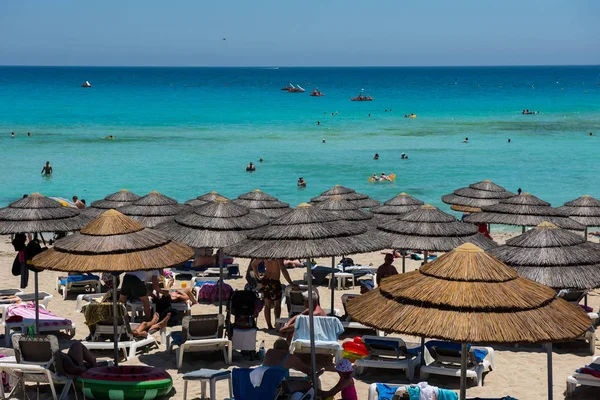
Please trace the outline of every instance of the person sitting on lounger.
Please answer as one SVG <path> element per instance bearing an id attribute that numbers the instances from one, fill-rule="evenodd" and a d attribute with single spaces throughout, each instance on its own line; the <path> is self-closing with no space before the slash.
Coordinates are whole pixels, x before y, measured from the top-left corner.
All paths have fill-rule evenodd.
<path id="1" fill-rule="evenodd" d="M 376 274 L 376 281 L 378 287 L 381 281 L 385 278 L 398 274 L 397 270 L 393 265 L 394 257 L 390 252 L 385 255 L 384 263 L 378 267 Z"/>
<path id="2" fill-rule="evenodd" d="M 289 380 L 289 370 L 292 369 L 299 371 L 310 377 L 312 373 L 312 368 L 303 362 L 295 355 L 289 353 L 289 344 L 282 338 L 276 340 L 273 346 L 273 349 L 268 350 L 265 355 L 262 366 L 281 369 L 285 371 L 285 376 L 288 382 L 290 393 L 310 391 L 311 383 L 307 380 Z M 322 369 L 317 374 L 319 375 L 325 371 Z"/>
<path id="3" fill-rule="evenodd" d="M 295 328 L 296 315 L 289 320 L 284 326 L 280 328 L 279 332 L 285 337 L 288 344 L 290 344 L 294 334 Z M 313 292 L 312 296 L 313 304 L 313 316 L 327 316 L 326 312 L 321 308 L 317 294 Z M 309 315 L 309 307 L 308 300 L 309 293 L 304 291 L 303 295 L 305 310 L 300 315 Z"/>
<path id="4" fill-rule="evenodd" d="M 67 353 L 60 353 L 62 364 L 65 374 L 70 375 L 78 376 L 89 369 L 97 366 L 96 360 L 87 348 L 80 342 L 74 342 L 70 347 Z"/>

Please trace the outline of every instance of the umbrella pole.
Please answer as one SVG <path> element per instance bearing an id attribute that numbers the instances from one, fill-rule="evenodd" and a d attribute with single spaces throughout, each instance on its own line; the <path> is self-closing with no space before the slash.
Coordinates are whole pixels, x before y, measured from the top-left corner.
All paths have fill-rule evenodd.
<path id="1" fill-rule="evenodd" d="M 588 238 L 588 226 L 585 226 L 584 235 L 584 236 L 587 242 Z"/>
<path id="2" fill-rule="evenodd" d="M 424 260 L 423 264 L 427 264 L 429 255 L 429 251 L 425 250 L 423 254 L 424 254 Z"/>
<path id="3" fill-rule="evenodd" d="M 39 334 L 39 302 L 38 298 L 39 294 L 38 277 L 38 274 L 37 269 L 34 273 L 34 285 L 35 307 L 35 328 L 34 332 L 36 335 Z"/>
<path id="4" fill-rule="evenodd" d="M 219 270 L 220 268 L 219 277 L 219 308 L 219 314 L 222 314 L 223 302 L 222 298 L 223 288 L 223 254 L 222 249 L 218 249 L 219 259 Z"/>
<path id="5" fill-rule="evenodd" d="M 548 343 L 547 346 L 547 362 L 548 384 L 548 400 L 552 400 L 553 398 L 553 380 L 552 359 L 552 343 Z"/>
<path id="6" fill-rule="evenodd" d="M 334 308 L 335 286 L 335 256 L 333 256 L 332 259 L 332 278 L 330 283 L 331 287 L 331 316 L 335 316 Z"/>
<path id="7" fill-rule="evenodd" d="M 310 338 L 311 356 L 311 370 L 312 386 L 316 394 L 318 388 L 317 385 L 316 357 L 315 343 L 314 330 L 314 319 L 313 312 L 314 308 L 313 301 L 313 295 L 312 278 L 310 258 L 307 258 L 307 279 L 308 287 L 309 319 Z"/>
<path id="8" fill-rule="evenodd" d="M 461 345 L 461 362 L 460 385 L 460 400 L 466 400 L 466 383 L 467 375 L 466 377 L 467 361 L 467 343 L 463 342 Z"/>
<path id="9" fill-rule="evenodd" d="M 117 275 L 113 272 L 113 283 L 112 294 L 113 306 L 112 304 L 113 312 L 113 329 L 114 339 L 113 337 L 114 343 L 114 365 L 118 367 L 118 357 L 119 353 L 118 344 L 118 324 L 117 319 L 118 321 L 117 306 Z"/>
<path id="10" fill-rule="evenodd" d="M 402 273 L 404 274 L 406 270 L 405 266 L 406 264 L 406 258 L 407 254 L 406 253 L 405 255 L 403 250 L 401 250 L 402 260 Z"/>
<path id="11" fill-rule="evenodd" d="M 421 337 L 421 346 L 420 350 L 421 354 L 420 358 L 421 366 L 425 365 L 425 337 Z"/>
<path id="12" fill-rule="evenodd" d="M 522 229 L 522 234 L 524 234 L 526 230 L 526 228 L 523 224 Z"/>

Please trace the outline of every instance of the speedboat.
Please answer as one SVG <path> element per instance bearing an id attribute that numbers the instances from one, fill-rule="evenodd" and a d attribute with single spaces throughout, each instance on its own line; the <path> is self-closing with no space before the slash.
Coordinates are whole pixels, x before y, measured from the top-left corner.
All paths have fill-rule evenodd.
<path id="1" fill-rule="evenodd" d="M 86 82 L 82 84 L 81 87 L 89 88 L 93 86 L 88 82 L 90 81 L 84 81 Z"/>
<path id="2" fill-rule="evenodd" d="M 349 99 L 352 101 L 371 101 L 374 99 L 370 96 L 368 96 L 364 95 L 364 90 L 361 90 L 360 94 L 356 97 Z"/>
<path id="3" fill-rule="evenodd" d="M 310 96 L 316 97 L 320 97 L 325 95 L 317 88 L 315 88 L 310 94 Z"/>

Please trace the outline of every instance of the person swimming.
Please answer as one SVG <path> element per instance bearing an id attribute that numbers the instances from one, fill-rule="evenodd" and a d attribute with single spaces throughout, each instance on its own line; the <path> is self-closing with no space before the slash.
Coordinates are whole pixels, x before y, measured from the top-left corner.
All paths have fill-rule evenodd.
<path id="1" fill-rule="evenodd" d="M 304 177 L 300 177 L 298 180 L 297 185 L 299 187 L 306 187 L 306 181 L 302 178 Z"/>
<path id="2" fill-rule="evenodd" d="M 468 137 L 466 137 L 463 142 L 464 143 L 469 143 L 469 141 Z"/>
<path id="3" fill-rule="evenodd" d="M 401 159 L 408 159 L 408 156 L 404 153 L 401 154 Z"/>
<path id="4" fill-rule="evenodd" d="M 387 175 L 383 172 L 381 174 L 380 180 L 392 181 L 392 179 Z"/>
<path id="5" fill-rule="evenodd" d="M 15 135 L 13 131 L 11 134 L 11 138 L 14 139 L 15 137 Z"/>
<path id="6" fill-rule="evenodd" d="M 326 139 L 324 137 L 322 140 L 322 143 L 326 143 Z"/>
<path id="7" fill-rule="evenodd" d="M 255 171 L 255 167 L 253 163 L 251 161 L 246 168 L 246 172 L 253 172 Z"/>
<path id="8" fill-rule="evenodd" d="M 259 158 L 259 162 L 264 162 L 264 159 L 263 158 Z"/>
<path id="9" fill-rule="evenodd" d="M 380 180 L 379 176 L 375 173 L 372 175 L 372 179 L 375 181 L 380 181 Z"/>
<path id="10" fill-rule="evenodd" d="M 376 160 L 380 159 L 379 158 L 379 154 L 377 153 L 375 154 L 373 159 Z"/>
<path id="11" fill-rule="evenodd" d="M 520 189 L 519 187 L 517 191 L 518 195 L 521 195 L 522 191 L 521 187 Z"/>
<path id="12" fill-rule="evenodd" d="M 41 174 L 47 175 L 51 175 L 53 171 L 52 166 L 51 166 L 49 161 L 47 161 L 41 172 Z"/>

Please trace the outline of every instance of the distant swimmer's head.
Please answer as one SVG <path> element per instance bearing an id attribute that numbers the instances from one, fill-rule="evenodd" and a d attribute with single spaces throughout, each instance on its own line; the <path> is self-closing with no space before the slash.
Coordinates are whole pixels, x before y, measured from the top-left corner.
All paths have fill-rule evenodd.
<path id="1" fill-rule="evenodd" d="M 263 162 L 264 161 L 262 157 L 261 159 L 260 157 L 259 162 Z"/>
<path id="2" fill-rule="evenodd" d="M 323 138 L 322 141 L 322 143 L 326 143 L 326 139 Z"/>
<path id="3" fill-rule="evenodd" d="M 46 161 L 46 166 L 47 166 L 51 163 L 49 161 Z"/>
<path id="4" fill-rule="evenodd" d="M 593 136 L 593 133 L 591 132 L 590 131 L 589 136 Z"/>

